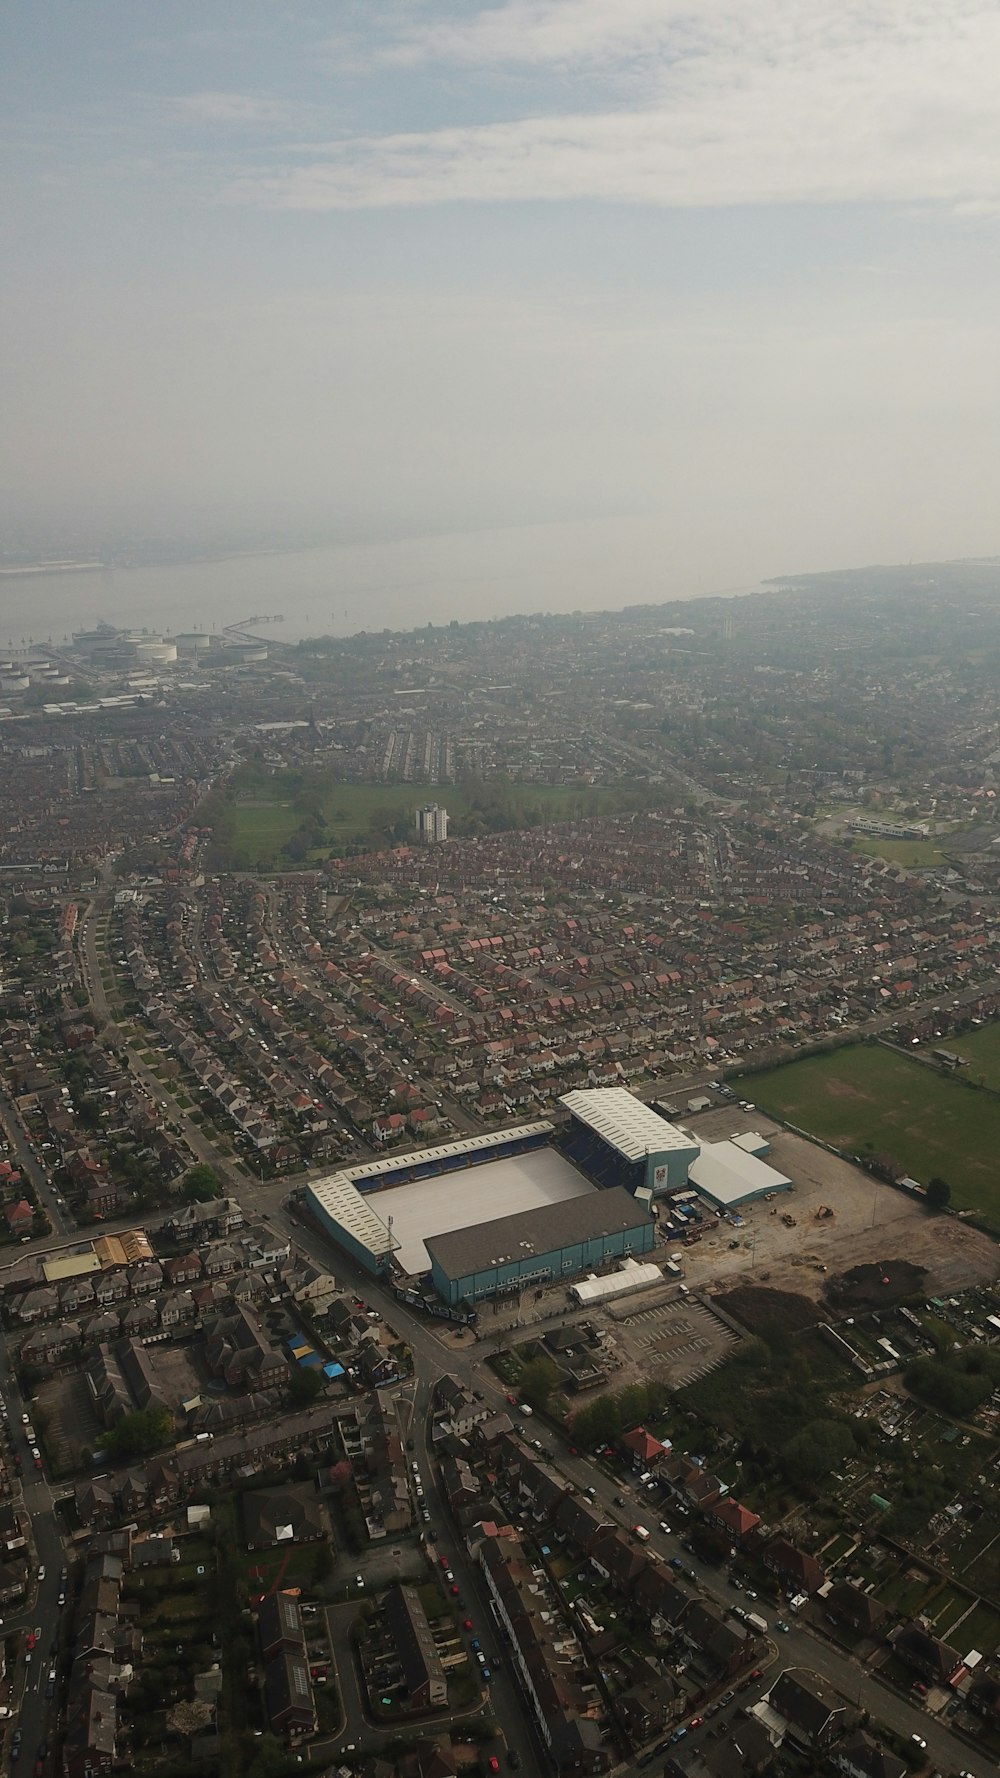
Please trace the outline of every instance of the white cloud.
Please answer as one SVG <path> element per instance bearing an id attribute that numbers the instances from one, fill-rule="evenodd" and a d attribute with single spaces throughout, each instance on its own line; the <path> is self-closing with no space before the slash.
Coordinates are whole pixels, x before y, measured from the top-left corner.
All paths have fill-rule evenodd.
<path id="1" fill-rule="evenodd" d="M 1000 112 L 994 90 L 1000 59 L 1000 7 L 995 0 L 763 0 L 698 0 L 697 7 L 674 0 L 511 0 L 470 16 L 400 17 L 373 48 L 373 60 L 464 67 L 503 76 L 505 120 L 379 136 L 358 136 L 308 150 L 283 170 L 246 174 L 232 190 L 236 197 L 277 208 L 318 210 L 478 201 L 585 199 L 682 206 L 809 202 L 940 201 L 989 209 L 1000 196 Z M 540 105 L 539 72 L 587 72 L 573 112 L 554 109 L 550 77 Z M 530 72 L 521 117 L 509 120 L 511 86 L 519 68 Z M 489 81 L 476 88 L 488 103 Z"/>

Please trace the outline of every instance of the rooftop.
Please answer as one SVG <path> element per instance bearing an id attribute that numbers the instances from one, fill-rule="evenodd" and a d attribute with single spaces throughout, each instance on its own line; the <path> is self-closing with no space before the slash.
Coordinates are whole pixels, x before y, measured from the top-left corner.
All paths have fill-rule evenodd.
<path id="1" fill-rule="evenodd" d="M 349 1234 L 358 1244 L 377 1256 L 391 1252 L 395 1244 L 388 1228 L 347 1176 L 341 1173 L 311 1183 L 307 1190 L 316 1205 Z"/>
<path id="2" fill-rule="evenodd" d="M 714 1202 L 722 1206 L 735 1206 L 751 1198 L 788 1189 L 791 1183 L 787 1177 L 731 1141 L 703 1144 L 700 1155 L 689 1167 L 689 1182 Z"/>
<path id="3" fill-rule="evenodd" d="M 425 1244 L 433 1263 L 449 1277 L 456 1278 L 562 1249 L 572 1244 L 646 1226 L 650 1220 L 649 1214 L 624 1188 L 616 1187 L 583 1196 L 426 1238 Z"/>
<path id="4" fill-rule="evenodd" d="M 630 1162 L 671 1150 L 691 1150 L 697 1146 L 690 1137 L 665 1120 L 624 1087 L 579 1089 L 562 1095 L 559 1102 L 575 1117 L 593 1130 Z"/>

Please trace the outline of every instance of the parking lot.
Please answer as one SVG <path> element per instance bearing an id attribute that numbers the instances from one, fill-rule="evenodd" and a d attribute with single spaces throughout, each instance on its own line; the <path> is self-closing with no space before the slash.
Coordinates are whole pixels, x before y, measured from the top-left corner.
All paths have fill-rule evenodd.
<path id="1" fill-rule="evenodd" d="M 676 1388 L 691 1382 L 721 1363 L 737 1340 L 733 1332 L 711 1309 L 691 1297 L 644 1308 L 642 1296 L 620 1305 L 613 1319 L 613 1331 L 609 1329 L 607 1340 L 626 1369 L 645 1379 L 661 1380 Z"/>

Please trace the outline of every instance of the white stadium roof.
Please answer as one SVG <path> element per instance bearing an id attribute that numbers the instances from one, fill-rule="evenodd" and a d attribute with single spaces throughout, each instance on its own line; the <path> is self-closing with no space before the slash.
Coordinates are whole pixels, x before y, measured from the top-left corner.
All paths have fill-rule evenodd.
<path id="1" fill-rule="evenodd" d="M 731 1141 L 703 1144 L 700 1155 L 688 1168 L 689 1183 L 721 1207 L 731 1207 L 771 1191 L 782 1191 L 790 1188 L 791 1180 Z"/>
<path id="2" fill-rule="evenodd" d="M 374 1211 L 368 1199 L 360 1193 L 346 1175 L 339 1173 L 311 1183 L 308 1188 L 319 1207 L 361 1246 L 377 1257 L 390 1252 L 399 1244 L 390 1234 L 388 1227 Z"/>
<path id="3" fill-rule="evenodd" d="M 697 1146 L 696 1142 L 659 1115 L 625 1088 L 578 1089 L 561 1096 L 559 1102 L 574 1116 L 589 1127 L 628 1161 L 639 1161 L 646 1156 L 679 1149 L 690 1151 Z"/>

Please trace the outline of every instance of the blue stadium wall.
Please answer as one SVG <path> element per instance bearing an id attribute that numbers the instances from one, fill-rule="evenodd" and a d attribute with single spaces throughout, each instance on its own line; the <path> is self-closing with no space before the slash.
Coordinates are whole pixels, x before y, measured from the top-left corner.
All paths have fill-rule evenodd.
<path id="1" fill-rule="evenodd" d="M 634 1228 L 571 1243 L 545 1254 L 536 1254 L 495 1267 L 452 1278 L 432 1259 L 432 1284 L 443 1301 L 452 1305 L 561 1278 L 567 1279 L 598 1267 L 609 1259 L 646 1254 L 655 1247 L 656 1223 L 645 1218 Z"/>
<path id="2" fill-rule="evenodd" d="M 559 1143 L 567 1158 L 601 1189 L 620 1185 L 634 1196 L 637 1190 L 647 1187 L 657 1193 L 681 1189 L 687 1184 L 688 1169 L 701 1151 L 693 1142 L 689 1148 L 659 1150 L 630 1163 L 615 1147 L 571 1113 L 568 1126 Z"/>
<path id="3" fill-rule="evenodd" d="M 327 1239 L 354 1259 L 370 1276 L 382 1278 L 388 1275 L 390 1270 L 388 1255 L 378 1257 L 355 1239 L 317 1200 L 308 1186 L 303 1195 L 303 1207 Z"/>

